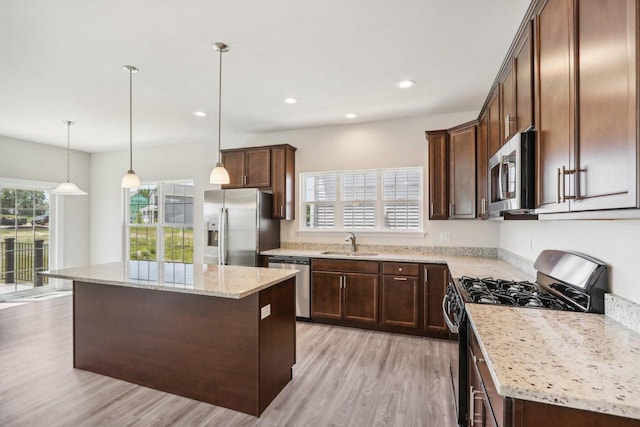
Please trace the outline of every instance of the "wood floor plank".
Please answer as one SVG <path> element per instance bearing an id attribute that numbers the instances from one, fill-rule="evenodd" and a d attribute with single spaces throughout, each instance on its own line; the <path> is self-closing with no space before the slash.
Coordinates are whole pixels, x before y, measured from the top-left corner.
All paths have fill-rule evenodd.
<path id="1" fill-rule="evenodd" d="M 259 426 L 263 427 L 298 426 L 399 426 L 450 427 L 454 425 L 448 381 L 448 358 L 456 343 L 433 339 L 299 322 L 297 326 L 297 362 L 293 370 L 293 379 L 259 418 L 81 370 L 72 368 L 72 346 L 71 297 L 66 296 L 7 308 L 0 311 L 0 425 L 4 427 L 43 426 Z"/>

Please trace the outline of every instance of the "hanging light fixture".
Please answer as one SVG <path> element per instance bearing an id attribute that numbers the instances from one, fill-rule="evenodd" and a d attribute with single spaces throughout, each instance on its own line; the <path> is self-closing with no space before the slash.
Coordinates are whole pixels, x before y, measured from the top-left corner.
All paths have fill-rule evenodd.
<path id="1" fill-rule="evenodd" d="M 139 188 L 141 184 L 139 177 L 135 173 L 133 169 L 132 162 L 132 73 L 138 73 L 139 71 L 135 66 L 127 65 L 122 68 L 129 72 L 130 88 L 130 144 L 130 168 L 124 176 L 121 183 L 122 188 Z"/>
<path id="2" fill-rule="evenodd" d="M 219 62 L 219 74 L 218 121 L 218 161 L 215 166 L 210 175 L 210 184 L 230 184 L 230 178 L 228 172 L 224 167 L 221 160 L 221 92 L 222 70 L 222 53 L 226 52 L 230 49 L 226 44 L 218 42 L 213 44 L 214 50 L 218 51 L 220 59 Z"/>
<path id="3" fill-rule="evenodd" d="M 70 165 L 70 126 L 76 123 L 66 120 L 62 122 L 67 125 L 67 170 L 66 181 L 59 184 L 55 189 L 51 191 L 52 194 L 65 195 L 87 195 L 87 193 L 78 188 L 76 184 L 70 182 L 69 163 Z"/>

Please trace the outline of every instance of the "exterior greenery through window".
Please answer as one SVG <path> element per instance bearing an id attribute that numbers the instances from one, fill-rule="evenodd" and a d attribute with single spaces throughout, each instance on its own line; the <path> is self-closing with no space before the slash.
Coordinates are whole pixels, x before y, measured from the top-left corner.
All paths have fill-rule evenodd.
<path id="1" fill-rule="evenodd" d="M 166 183 L 144 184 L 138 189 L 130 189 L 127 195 L 128 215 L 128 223 L 129 259 L 145 261 L 163 261 L 167 263 L 174 263 L 193 264 L 193 182 L 168 182 Z"/>
<path id="2" fill-rule="evenodd" d="M 49 252 L 49 213 L 50 204 L 49 195 L 47 191 L 2 187 L 0 191 L 0 293 L 13 292 L 28 289 L 32 287 L 48 284 L 48 279 L 37 275 L 38 271 L 48 270 Z"/>
<path id="3" fill-rule="evenodd" d="M 301 228 L 311 230 L 343 230 L 392 231 L 412 230 L 418 231 L 422 229 L 422 200 L 423 188 L 422 167 L 312 173 L 301 173 L 301 210 L 304 214 Z"/>

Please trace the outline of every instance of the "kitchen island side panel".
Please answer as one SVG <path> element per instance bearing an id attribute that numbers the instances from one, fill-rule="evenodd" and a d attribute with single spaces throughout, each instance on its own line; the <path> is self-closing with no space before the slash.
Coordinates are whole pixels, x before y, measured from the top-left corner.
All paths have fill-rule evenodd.
<path id="1" fill-rule="evenodd" d="M 296 361 L 296 318 L 295 307 L 292 303 L 295 299 L 295 278 L 291 278 L 277 285 L 261 291 L 259 303 L 260 307 L 269 306 L 270 314 L 260 321 L 260 413 L 264 410 L 273 400 L 292 378 L 292 367 Z"/>
<path id="2" fill-rule="evenodd" d="M 259 414 L 258 380 L 259 370 L 259 319 L 258 294 L 239 299 L 222 298 L 74 281 L 74 367 L 255 415 Z"/>

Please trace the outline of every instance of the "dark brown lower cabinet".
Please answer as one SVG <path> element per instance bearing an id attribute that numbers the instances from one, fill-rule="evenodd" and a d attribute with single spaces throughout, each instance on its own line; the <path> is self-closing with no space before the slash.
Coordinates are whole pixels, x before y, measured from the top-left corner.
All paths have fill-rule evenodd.
<path id="1" fill-rule="evenodd" d="M 424 326 L 425 330 L 442 334 L 448 334 L 448 329 L 446 325 L 442 311 L 442 301 L 445 295 L 449 280 L 449 274 L 448 267 L 444 265 L 429 264 L 424 267 Z"/>
<path id="2" fill-rule="evenodd" d="M 466 391 L 468 400 L 468 427 L 475 427 L 583 427 L 636 427 L 640 426 L 640 421 L 633 419 L 561 406 L 505 397 L 498 394 L 486 363 L 486 357 L 481 350 L 473 330 L 469 327 L 468 365 L 469 387 Z"/>
<path id="3" fill-rule="evenodd" d="M 401 262 L 380 262 L 360 260 L 320 259 L 312 259 L 312 286 L 311 315 L 312 321 L 399 333 L 445 338 L 451 338 L 445 323 L 441 307 L 449 278 L 447 265 L 424 264 Z"/>
<path id="4" fill-rule="evenodd" d="M 384 325 L 417 328 L 419 327 L 419 277 L 393 276 L 384 276 L 382 283 L 382 324 Z"/>
<path id="5" fill-rule="evenodd" d="M 313 319 L 320 319 L 343 320 L 357 323 L 378 324 L 378 295 L 379 279 L 378 270 L 379 266 L 377 262 L 362 261 L 318 259 L 312 261 L 312 307 L 311 314 Z"/>

